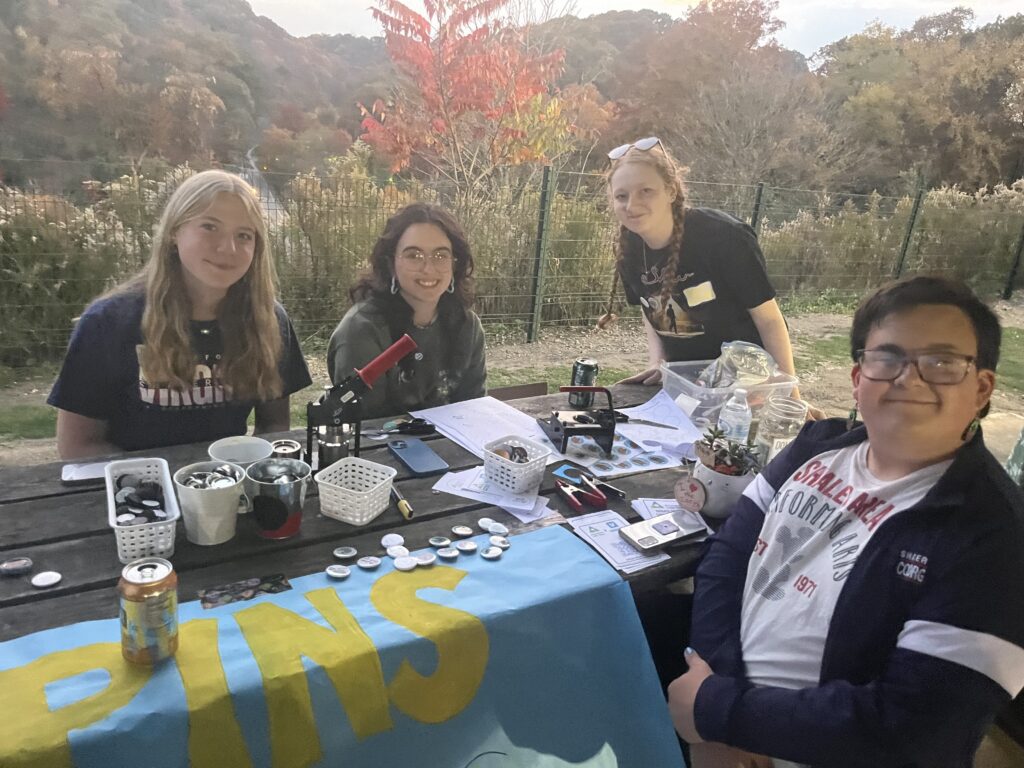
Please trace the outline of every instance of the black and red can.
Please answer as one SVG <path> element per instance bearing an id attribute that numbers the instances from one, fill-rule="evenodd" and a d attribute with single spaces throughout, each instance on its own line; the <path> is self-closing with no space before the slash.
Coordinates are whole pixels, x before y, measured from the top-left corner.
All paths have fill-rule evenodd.
<path id="1" fill-rule="evenodd" d="M 575 386 L 596 386 L 599 365 L 595 359 L 582 357 L 573 362 L 570 385 Z M 568 397 L 569 406 L 576 408 L 589 408 L 593 402 L 593 392 L 571 392 Z"/>

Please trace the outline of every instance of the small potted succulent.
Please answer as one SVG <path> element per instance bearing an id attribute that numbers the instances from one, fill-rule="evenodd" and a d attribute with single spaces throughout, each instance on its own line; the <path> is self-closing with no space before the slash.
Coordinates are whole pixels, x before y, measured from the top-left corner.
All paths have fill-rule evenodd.
<path id="1" fill-rule="evenodd" d="M 727 439 L 722 431 L 712 426 L 706 432 L 703 439 L 694 444 L 697 458 L 692 475 L 704 485 L 707 497 L 702 513 L 710 517 L 727 517 L 735 503 L 762 467 L 759 452 L 752 443 L 740 443 Z"/>

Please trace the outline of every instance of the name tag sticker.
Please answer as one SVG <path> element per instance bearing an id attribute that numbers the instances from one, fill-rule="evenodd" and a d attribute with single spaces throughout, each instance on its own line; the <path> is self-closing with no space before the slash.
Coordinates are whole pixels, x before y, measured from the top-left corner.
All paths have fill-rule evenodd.
<path id="1" fill-rule="evenodd" d="M 693 307 L 713 300 L 717 297 L 709 280 L 697 285 L 684 289 L 683 294 L 689 306 Z"/>

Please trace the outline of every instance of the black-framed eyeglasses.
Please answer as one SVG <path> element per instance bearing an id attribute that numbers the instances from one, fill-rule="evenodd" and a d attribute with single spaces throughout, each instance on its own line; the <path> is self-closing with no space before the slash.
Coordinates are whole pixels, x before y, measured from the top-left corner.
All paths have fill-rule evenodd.
<path id="1" fill-rule="evenodd" d="M 914 364 L 922 381 L 932 384 L 947 385 L 959 384 L 965 379 L 970 368 L 975 363 L 975 357 L 958 353 L 946 352 L 933 352 L 914 355 L 887 349 L 865 349 L 857 351 L 857 357 L 862 375 L 871 380 L 878 381 L 893 381 L 903 374 L 908 364 Z"/>
<path id="2" fill-rule="evenodd" d="M 609 159 L 615 160 L 624 156 L 630 149 L 635 148 L 642 151 L 648 151 L 656 146 L 661 145 L 664 152 L 664 147 L 660 139 L 655 136 L 640 139 L 634 142 L 621 145 L 609 151 L 607 155 Z"/>

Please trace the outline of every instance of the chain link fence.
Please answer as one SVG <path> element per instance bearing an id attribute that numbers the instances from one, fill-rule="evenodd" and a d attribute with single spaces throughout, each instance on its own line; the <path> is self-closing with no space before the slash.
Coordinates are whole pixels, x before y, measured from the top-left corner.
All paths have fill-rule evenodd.
<path id="1" fill-rule="evenodd" d="M 602 175 L 518 166 L 501 170 L 485 186 L 469 191 L 444 181 L 415 179 L 382 184 L 341 163 L 324 172 L 279 177 L 238 169 L 259 190 L 270 227 L 270 245 L 278 267 L 281 299 L 304 341 L 325 340 L 350 304 L 348 290 L 362 270 L 387 217 L 407 203 L 425 199 L 450 208 L 466 229 L 476 262 L 476 310 L 487 327 L 531 341 L 542 326 L 589 325 L 607 309 L 614 265 L 612 244 L 615 234 Z M 918 272 L 939 272 L 965 279 L 985 298 L 1006 297 L 1019 285 L 1019 265 L 1024 237 L 1024 183 L 971 193 L 952 188 L 921 191 L 917 196 L 839 195 L 818 191 L 693 180 L 688 182 L 689 204 L 720 208 L 753 225 L 758 232 L 770 277 L 781 297 L 815 302 L 851 301 L 888 278 Z M 135 273 L 147 260 L 154 225 L 168 193 L 193 169 L 164 167 L 141 172 L 93 163 L 39 163 L 35 174 L 30 161 L 18 161 L 21 177 L 38 179 L 20 190 L 0 185 L 0 365 L 21 366 L 61 358 L 74 320 L 92 298 Z M 615 309 L 631 314 L 618 296 Z"/>

